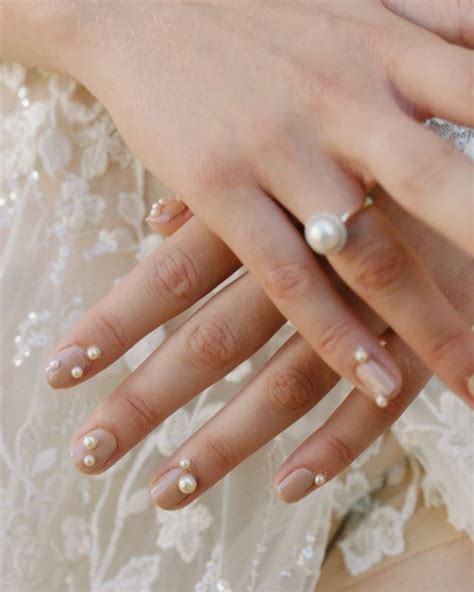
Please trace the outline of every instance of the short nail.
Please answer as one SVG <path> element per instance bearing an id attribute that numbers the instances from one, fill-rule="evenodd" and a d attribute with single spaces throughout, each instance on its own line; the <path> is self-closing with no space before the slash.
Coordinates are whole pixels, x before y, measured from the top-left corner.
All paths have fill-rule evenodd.
<path id="1" fill-rule="evenodd" d="M 155 504 L 164 509 L 169 510 L 173 509 L 181 503 L 191 493 L 186 493 L 180 490 L 179 485 L 180 478 L 186 476 L 190 476 L 190 474 L 180 468 L 174 468 L 167 472 L 156 481 L 151 490 L 151 495 Z"/>
<path id="2" fill-rule="evenodd" d="M 162 204 L 158 202 L 153 205 L 146 219 L 147 223 L 158 224 L 167 224 L 186 211 L 187 207 L 184 202 L 178 199 L 175 199 L 168 202 L 162 203 Z"/>
<path id="3" fill-rule="evenodd" d="M 50 385 L 56 388 L 60 388 L 68 386 L 72 384 L 82 376 L 89 365 L 90 361 L 85 351 L 78 346 L 69 346 L 57 352 L 51 357 L 45 370 L 47 379 Z"/>
<path id="4" fill-rule="evenodd" d="M 87 433 L 74 443 L 71 448 L 71 458 L 76 467 L 82 472 L 89 474 L 93 474 L 101 470 L 111 457 L 117 448 L 117 442 L 115 436 L 110 432 L 102 428 L 98 428 Z"/>
<path id="5" fill-rule="evenodd" d="M 388 398 L 394 395 L 397 391 L 399 387 L 398 381 L 380 364 L 372 359 L 369 360 L 356 366 L 355 372 L 358 378 L 371 393 L 375 396 L 387 397 Z"/>
<path id="6" fill-rule="evenodd" d="M 284 502 L 290 503 L 301 499 L 314 483 L 314 476 L 312 472 L 304 468 L 300 468 L 292 472 L 279 483 L 277 487 L 277 492 L 279 496 Z"/>

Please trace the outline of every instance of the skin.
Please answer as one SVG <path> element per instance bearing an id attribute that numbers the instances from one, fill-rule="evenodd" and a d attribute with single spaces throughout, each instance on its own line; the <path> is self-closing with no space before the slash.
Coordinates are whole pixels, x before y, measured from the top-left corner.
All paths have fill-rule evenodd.
<path id="1" fill-rule="evenodd" d="M 266 368 L 267 375 L 313 366 L 325 377 L 314 395 L 315 377 L 309 379 L 308 396 L 288 417 L 277 413 L 261 433 L 266 442 L 323 396 L 341 374 L 363 389 L 354 371 L 353 352 L 361 345 L 396 378 L 400 391 L 386 410 L 374 412 L 375 405 L 357 389 L 329 421 L 330 428 L 305 443 L 302 451 L 325 450 L 318 442 L 345 442 L 351 453 L 334 460 L 335 446 L 326 446 L 326 457 L 297 453 L 288 462 L 333 476 L 394 420 L 412 399 L 427 376 L 427 371 L 412 371 L 415 358 L 397 337 L 386 333 L 387 347 L 383 349 L 376 338 L 389 324 L 417 355 L 461 396 L 470 401 L 466 380 L 473 374 L 473 338 L 456 305 L 436 285 L 439 267 L 430 268 L 425 258 L 415 257 L 409 239 L 379 205 L 353 220 L 348 248 L 328 261 L 340 278 L 384 319 L 376 319 L 351 295 L 349 304 L 335 288 L 326 267 L 313 256 L 281 206 L 304 224 L 317 210 L 340 214 L 359 205 L 366 191 L 380 182 L 400 205 L 452 239 L 467 252 L 472 251 L 470 222 L 472 163 L 417 122 L 433 113 L 472 126 L 472 51 L 445 42 L 434 32 L 453 40 L 455 30 L 429 21 L 423 29 L 419 10 L 411 20 L 399 18 L 379 1 L 265 4 L 204 3 L 196 5 L 144 3 L 122 4 L 110 12 L 107 3 L 43 6 L 23 22 L 16 8 L 4 9 L 12 29 L 43 25 L 33 56 L 26 46 L 16 55 L 65 71 L 80 79 L 107 106 L 126 141 L 151 171 L 177 190 L 199 219 L 192 228 L 203 257 L 215 258 L 217 266 L 203 265 L 204 276 L 194 272 L 200 263 L 182 256 L 182 244 L 171 243 L 164 266 L 151 259 L 137 270 L 121 301 L 116 292 L 91 312 L 57 345 L 99 343 L 104 355 L 84 379 L 108 365 L 143 334 L 182 311 L 226 277 L 241 260 L 252 273 L 210 303 L 222 312 L 231 308 L 241 326 L 254 319 L 242 303 L 242 294 L 252 295 L 258 311 L 259 331 L 253 331 L 227 359 L 221 342 L 215 364 L 197 354 L 195 384 L 212 383 L 265 342 L 285 316 L 293 322 L 300 333 Z M 118 443 L 112 463 L 193 394 L 191 390 L 166 408 L 166 396 L 158 410 L 139 405 L 140 396 L 149 404 L 155 371 L 163 382 L 156 354 L 106 401 L 116 407 L 100 425 L 116 428 L 126 412 L 140 414 L 139 430 L 115 431 Z M 208 459 L 196 467 L 200 486 L 184 503 L 188 503 L 265 441 L 228 442 L 232 454 L 222 453 L 222 433 L 232 437 L 228 422 L 234 410 L 219 413 L 211 432 L 201 431 L 176 454 Z M 174 353 L 186 354 L 184 332 L 160 352 L 160 360 L 181 361 Z M 357 410 L 368 427 L 362 442 L 343 419 Z M 250 416 L 242 400 L 251 398 L 246 390 L 233 401 L 245 426 L 264 410 Z M 170 391 L 184 392 L 178 367 L 166 363 Z M 144 313 L 127 326 L 120 314 L 125 304 Z M 15 52 L 14 41 L 7 36 L 4 51 L 7 57 Z M 51 54 L 48 33 L 64 51 Z M 143 289 L 134 300 L 132 287 L 142 278 Z M 175 241 L 192 241 L 184 226 Z M 261 384 L 252 382 L 251 392 L 265 392 Z M 157 269 L 172 271 L 165 282 Z M 456 194 L 456 209 L 445 197 Z M 177 462 L 174 455 L 159 474 Z M 209 341 L 198 332 L 198 345 Z"/>
<path id="2" fill-rule="evenodd" d="M 63 51 L 48 53 L 48 44 L 39 42 L 37 52 L 46 62 L 79 78 L 106 106 L 127 143 L 151 171 L 179 193 L 202 223 L 219 236 L 245 265 L 285 318 L 289 319 L 318 354 L 336 372 L 361 388 L 367 388 L 355 371 L 352 353 L 363 346 L 394 382 L 393 395 L 401 388 L 401 374 L 393 359 L 338 295 L 319 260 L 315 258 L 285 211 L 304 224 L 315 212 L 328 211 L 339 215 L 361 205 L 364 194 L 378 182 L 408 211 L 449 236 L 466 251 L 473 251 L 471 223 L 473 165 L 466 157 L 417 122 L 434 113 L 468 125 L 474 124 L 472 106 L 472 50 L 446 42 L 437 35 L 396 15 L 379 0 L 321 1 L 310 2 L 256 3 L 227 2 L 183 3 L 140 2 L 124 3 L 68 3 L 33 11 L 31 19 L 47 33 L 52 29 Z M 466 323 L 437 289 L 420 262 L 377 206 L 350 224 L 358 227 L 353 244 L 328 261 L 344 282 L 370 305 L 457 394 L 468 399 L 467 381 L 473 372 L 473 337 Z M 13 25 L 24 26 L 13 10 Z M 413 315 L 423 302 L 424 315 Z M 450 195 L 455 195 L 457 208 L 452 207 Z"/>

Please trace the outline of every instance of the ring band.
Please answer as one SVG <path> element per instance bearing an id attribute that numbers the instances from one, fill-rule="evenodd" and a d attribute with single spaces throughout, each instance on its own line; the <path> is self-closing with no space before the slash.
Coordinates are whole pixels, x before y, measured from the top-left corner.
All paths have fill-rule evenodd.
<path id="1" fill-rule="evenodd" d="M 346 212 L 340 216 L 330 213 L 321 213 L 314 216 L 309 220 L 305 227 L 305 240 L 312 250 L 321 255 L 327 256 L 335 254 L 341 251 L 346 244 L 348 236 L 346 224 L 353 217 L 371 205 L 373 201 L 371 197 L 367 196 L 362 204 L 357 208 L 351 211 Z"/>

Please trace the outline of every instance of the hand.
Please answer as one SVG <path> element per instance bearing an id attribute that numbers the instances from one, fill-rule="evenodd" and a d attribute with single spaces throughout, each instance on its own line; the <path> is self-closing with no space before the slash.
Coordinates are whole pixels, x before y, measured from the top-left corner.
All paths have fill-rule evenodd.
<path id="1" fill-rule="evenodd" d="M 73 438 L 73 459 L 79 469 L 87 474 L 100 473 L 111 466 L 170 415 L 208 386 L 217 381 L 263 345 L 285 320 L 247 273 L 221 291 L 173 334 L 99 406 Z M 214 484 L 243 460 L 307 412 L 323 398 L 339 379 L 318 357 L 299 335 L 294 335 L 240 393 L 161 466 L 152 483 L 152 493 L 157 504 L 167 509 L 181 508 Z M 88 364 L 84 380 L 102 370 L 150 330 L 188 306 L 235 269 L 238 263 L 228 248 L 193 218 L 159 249 L 143 262 L 103 301 L 86 314 L 62 341 L 67 347 L 56 354 L 68 370 L 71 366 L 67 354 L 84 356 L 81 349 L 70 344 L 100 344 L 104 355 Z M 396 420 L 418 393 L 430 374 L 400 340 L 354 296 L 351 306 L 377 335 L 381 335 L 402 368 L 404 383 L 401 393 L 384 409 L 377 407 L 370 398 L 355 389 L 335 412 L 285 463 L 276 476 L 275 487 L 283 501 L 296 501 L 318 486 L 313 482 L 317 475 L 319 486 L 339 473 Z M 465 317 L 473 312 L 468 294 L 473 272 L 468 259 L 431 232 L 421 232 L 421 225 L 405 214 L 381 193 L 377 198 L 381 207 L 410 244 L 423 256 L 442 290 Z M 150 219 L 152 225 L 167 234 L 190 217 L 178 204 L 168 204 Z M 177 488 L 178 477 L 190 471 L 198 486 L 190 495 Z M 192 465 L 187 471 L 178 466 L 181 459 L 191 459 Z M 188 261 L 188 267 L 175 267 L 176 261 Z"/>
<path id="2" fill-rule="evenodd" d="M 468 124 L 472 123 L 472 51 L 455 46 L 390 12 L 377 0 L 271 4 L 209 3 L 202 4 L 126 3 L 110 12 L 108 3 L 83 7 L 67 64 L 108 108 L 129 145 L 152 171 L 181 194 L 198 218 L 220 237 L 243 262 L 275 304 L 331 368 L 361 388 L 377 393 L 382 403 L 400 390 L 401 376 L 391 356 L 337 294 L 322 267 L 280 205 L 305 224 L 316 212 L 327 211 L 339 215 L 359 206 L 367 189 L 379 181 L 403 206 L 437 228 L 446 229 L 465 249 L 470 246 L 472 165 L 467 158 L 416 121 L 434 113 Z M 473 337 L 467 325 L 439 291 L 403 239 L 378 207 L 362 212 L 350 222 L 348 246 L 327 259 L 343 281 L 385 320 L 422 360 L 461 396 L 469 398 L 467 382 L 473 371 Z M 372 374 L 354 362 L 354 354 L 362 349 L 370 355 Z M 87 45 L 79 39 L 85 30 L 89 38 Z M 455 208 L 447 196 L 456 195 Z"/>

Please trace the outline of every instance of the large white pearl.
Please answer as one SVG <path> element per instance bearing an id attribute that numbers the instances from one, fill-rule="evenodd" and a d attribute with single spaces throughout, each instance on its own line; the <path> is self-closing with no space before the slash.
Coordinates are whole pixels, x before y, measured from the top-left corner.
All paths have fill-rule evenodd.
<path id="1" fill-rule="evenodd" d="M 89 348 L 88 346 L 86 353 L 87 357 L 91 360 L 95 360 L 99 358 L 101 354 L 101 350 L 96 346 L 90 346 Z"/>
<path id="2" fill-rule="evenodd" d="M 323 255 L 331 255 L 337 253 L 345 246 L 347 239 L 347 230 L 345 225 L 339 217 L 329 213 L 323 213 L 317 215 L 310 219 L 305 228 L 305 239 L 309 246 L 317 253 Z"/>
<path id="3" fill-rule="evenodd" d="M 188 473 L 183 475 L 179 478 L 178 485 L 179 490 L 183 493 L 188 494 L 194 492 L 197 486 L 197 482 L 194 476 Z"/>

